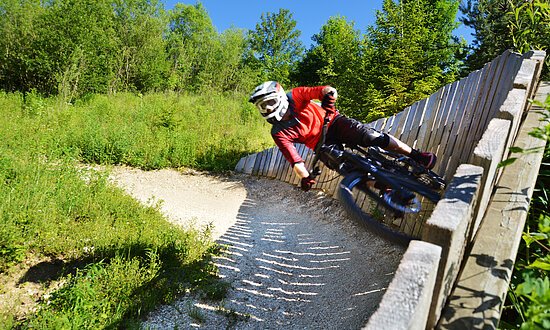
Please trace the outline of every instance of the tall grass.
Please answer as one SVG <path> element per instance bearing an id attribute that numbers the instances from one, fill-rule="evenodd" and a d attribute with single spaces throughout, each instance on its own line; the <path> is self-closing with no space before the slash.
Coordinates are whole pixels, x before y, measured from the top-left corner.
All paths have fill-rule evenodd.
<path id="1" fill-rule="evenodd" d="M 27 328 L 79 328 L 131 327 L 136 320 L 160 303 L 169 301 L 182 292 L 196 289 L 214 297 L 223 296 L 226 285 L 218 280 L 215 269 L 208 261 L 217 248 L 210 239 L 208 229 L 182 229 L 167 222 L 156 207 L 145 207 L 108 182 L 106 174 L 81 167 L 78 163 L 123 164 L 148 169 L 183 166 L 220 171 L 233 169 L 240 155 L 265 147 L 269 140 L 267 129 L 250 106 L 237 96 L 184 96 L 173 94 L 162 94 L 139 96 L 128 94 L 113 96 L 93 95 L 72 105 L 63 104 L 56 99 L 44 99 L 31 93 L 25 95 L 0 93 L 0 183 L 0 272 L 9 274 L 12 266 L 32 257 L 44 261 L 28 270 L 22 281 L 39 272 L 44 263 L 54 266 L 55 272 L 37 280 L 45 286 L 56 280 L 66 284 L 42 300 L 36 313 L 22 317 L 9 310 L 0 310 L 0 324 Z"/>
<path id="2" fill-rule="evenodd" d="M 60 134 L 55 143 L 61 147 L 60 151 L 69 152 L 84 162 L 106 164 L 124 164 L 145 169 L 155 169 L 167 167 L 193 167 L 198 169 L 220 171 L 234 168 L 236 163 L 243 155 L 266 146 L 269 142 L 268 129 L 251 106 L 245 103 L 247 99 L 228 95 L 179 96 L 175 94 L 157 94 L 141 96 L 124 94 L 113 97 L 96 95 L 78 103 L 57 117 L 61 124 L 56 126 L 69 132 Z"/>

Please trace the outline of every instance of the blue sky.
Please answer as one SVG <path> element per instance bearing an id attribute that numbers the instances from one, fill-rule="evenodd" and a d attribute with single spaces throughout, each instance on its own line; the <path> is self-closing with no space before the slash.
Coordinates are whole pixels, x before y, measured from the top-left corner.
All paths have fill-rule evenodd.
<path id="1" fill-rule="evenodd" d="M 232 26 L 247 29 L 254 29 L 256 24 L 260 21 L 261 13 L 270 12 L 276 13 L 281 7 L 290 10 L 297 23 L 296 29 L 300 30 L 302 34 L 301 39 L 305 46 L 309 49 L 312 35 L 317 34 L 330 17 L 338 15 L 343 16 L 349 21 L 355 23 L 355 29 L 365 32 L 367 26 L 375 24 L 375 10 L 381 10 L 383 0 L 346 0 L 340 1 L 330 0 L 252 0 L 201 0 L 216 28 L 219 33 Z M 186 4 L 196 4 L 196 1 L 161 0 L 164 4 L 166 9 L 172 9 L 175 4 L 179 2 Z M 470 43 L 472 39 L 469 30 L 462 26 L 455 31 L 456 35 L 462 36 Z"/>

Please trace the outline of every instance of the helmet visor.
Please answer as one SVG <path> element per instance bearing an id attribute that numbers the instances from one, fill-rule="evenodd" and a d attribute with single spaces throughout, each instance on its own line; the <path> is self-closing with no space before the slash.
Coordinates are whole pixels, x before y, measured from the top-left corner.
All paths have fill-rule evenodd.
<path id="1" fill-rule="evenodd" d="M 270 114 L 274 111 L 275 111 L 276 107 L 279 102 L 280 101 L 276 98 L 272 98 L 268 99 L 262 100 L 260 102 L 256 103 L 256 105 L 259 109 L 263 116 L 266 116 Z"/>

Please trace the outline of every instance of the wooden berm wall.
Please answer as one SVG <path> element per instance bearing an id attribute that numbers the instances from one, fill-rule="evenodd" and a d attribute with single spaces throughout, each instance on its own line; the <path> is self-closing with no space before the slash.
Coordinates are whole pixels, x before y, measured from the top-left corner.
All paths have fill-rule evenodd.
<path id="1" fill-rule="evenodd" d="M 522 104 L 523 109 L 534 92 L 533 75 L 538 77 L 543 64 L 532 58 L 545 57 L 539 52 L 530 52 L 523 55 L 508 51 L 488 63 L 481 69 L 471 73 L 465 78 L 443 87 L 427 98 L 417 102 L 391 117 L 383 118 L 367 124 L 376 129 L 391 134 L 413 147 L 421 150 L 434 152 L 439 159 L 434 170 L 449 182 L 460 164 L 469 162 L 475 148 L 493 118 L 514 119 L 512 129 L 517 131 L 520 117 L 501 108 L 511 92 L 520 84 L 527 93 L 517 94 L 513 101 Z M 257 176 L 264 176 L 297 185 L 299 180 L 276 146 L 261 152 L 244 157 L 238 162 L 235 171 Z M 321 189 L 330 196 L 335 196 L 340 179 L 336 173 L 321 165 L 322 174 L 315 188 Z M 419 236 L 429 213 L 422 213 L 413 219 L 409 216 L 405 221 L 393 219 L 395 225 L 408 234 Z M 296 144 L 297 149 L 305 160 L 308 167 L 313 158 L 313 152 L 301 144 Z M 372 206 L 369 200 L 365 199 L 362 206 L 365 211 L 369 212 Z M 507 147 L 512 143 L 513 133 L 508 140 Z"/>
<path id="2" fill-rule="evenodd" d="M 468 329 L 473 328 L 496 329 L 499 321 L 538 172 L 543 157 L 545 141 L 532 136 L 530 132 L 550 124 L 544 118 L 542 108 L 531 103 L 532 98 L 543 103 L 550 95 L 550 82 L 538 82 L 546 55 L 545 51 L 532 51 L 522 55 L 507 51 L 479 70 L 458 81 L 443 87 L 431 96 L 412 105 L 396 115 L 369 123 L 371 127 L 392 134 L 414 147 L 436 153 L 439 160 L 434 170 L 447 180 L 448 186 L 441 200 L 425 214 L 401 221 L 399 229 L 420 238 L 410 243 L 390 284 L 376 312 L 371 316 L 363 329 Z M 296 185 L 299 181 L 278 149 L 275 147 L 240 159 L 235 171 L 282 180 Z M 340 180 L 336 173 L 324 168 L 318 187 L 334 197 Z M 514 163 L 503 168 L 498 167 L 499 163 L 510 156 L 510 146 L 531 151 L 521 155 Z M 308 163 L 313 159 L 312 153 L 301 144 L 296 147 Z M 365 199 L 360 204 L 367 213 L 372 203 Z M 414 226 L 403 227 L 402 223 L 413 223 Z"/>

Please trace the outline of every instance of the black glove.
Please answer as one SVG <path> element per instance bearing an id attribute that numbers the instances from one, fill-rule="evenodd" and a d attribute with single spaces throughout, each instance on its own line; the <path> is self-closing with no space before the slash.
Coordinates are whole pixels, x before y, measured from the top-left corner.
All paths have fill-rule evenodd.
<path id="1" fill-rule="evenodd" d="M 304 191 L 309 191 L 316 182 L 314 178 L 310 175 L 307 177 L 305 177 L 301 179 L 301 189 Z"/>
<path id="2" fill-rule="evenodd" d="M 333 92 L 328 92 L 330 93 L 325 94 L 322 101 L 321 105 L 324 110 L 331 112 L 335 112 L 335 106 L 336 98 Z"/>

